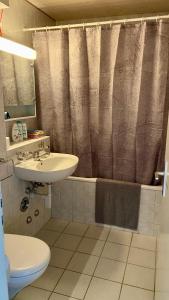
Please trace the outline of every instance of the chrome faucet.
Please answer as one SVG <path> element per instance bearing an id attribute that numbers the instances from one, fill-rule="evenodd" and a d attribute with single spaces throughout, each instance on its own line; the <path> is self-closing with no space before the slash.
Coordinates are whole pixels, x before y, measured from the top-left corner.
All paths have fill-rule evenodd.
<path id="1" fill-rule="evenodd" d="M 39 145 L 39 149 L 36 150 L 32 152 L 33 151 L 23 151 L 23 152 L 21 151 L 16 153 L 17 157 L 18 162 L 19 161 L 22 161 L 27 160 L 32 158 L 36 160 L 41 160 L 39 159 L 47 156 L 50 155 L 50 147 L 49 145 L 45 145 L 44 141 L 43 143 L 42 141 Z"/>
<path id="2" fill-rule="evenodd" d="M 21 161 L 24 160 L 25 155 L 24 152 L 23 152 L 19 151 L 21 152 L 16 152 L 17 160 Z"/>
<path id="3" fill-rule="evenodd" d="M 17 158 L 17 160 L 22 161 L 27 160 L 33 157 L 33 152 L 29 151 L 23 151 L 25 152 L 19 151 L 21 152 L 16 152 Z"/>
<path id="4" fill-rule="evenodd" d="M 34 159 L 38 159 L 40 155 L 40 150 L 37 150 L 33 152 L 33 157 Z"/>
<path id="5" fill-rule="evenodd" d="M 50 146 L 48 144 L 44 149 L 46 154 L 49 155 L 50 153 Z"/>

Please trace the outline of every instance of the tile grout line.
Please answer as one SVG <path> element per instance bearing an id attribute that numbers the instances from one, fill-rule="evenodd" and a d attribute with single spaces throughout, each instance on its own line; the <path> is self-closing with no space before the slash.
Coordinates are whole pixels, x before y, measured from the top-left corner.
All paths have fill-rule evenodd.
<path id="1" fill-rule="evenodd" d="M 94 269 L 93 274 L 91 277 L 91 279 L 88 286 L 84 296 L 83 299 L 84 300 L 85 300 L 85 298 L 89 289 L 93 278 L 94 278 L 94 274 L 98 265 L 101 258 L 101 256 L 103 252 L 105 245 L 108 239 L 108 237 L 110 233 L 111 229 L 109 229 L 109 231 L 107 235 L 107 237 L 104 242 L 104 245 L 101 252 L 100 251 L 100 256 L 98 257 L 98 261 Z"/>
<path id="2" fill-rule="evenodd" d="M 54 294 L 56 294 L 57 296 L 57 294 L 61 296 L 63 296 L 67 298 L 68 297 L 70 299 L 69 297 L 73 298 L 71 299 L 81 300 L 82 300 L 82 299 L 74 297 L 72 297 L 65 294 L 61 294 L 60 292 L 52 292 L 52 295 L 51 293 L 50 297 Z M 50 300 L 50 299 L 51 298 L 47 299 Z"/>
<path id="3" fill-rule="evenodd" d="M 153 299 L 155 300 L 156 285 L 156 281 L 157 267 L 157 237 L 156 239 L 156 246 L 155 259 L 155 268 L 154 281 L 154 295 Z"/>
<path id="4" fill-rule="evenodd" d="M 85 224 L 88 225 L 82 236 L 77 235 L 70 233 L 65 233 L 65 231 L 68 226 L 71 222 L 68 222 L 68 223 L 64 228 L 62 232 L 58 232 L 55 230 L 46 229 L 49 231 L 60 233 L 60 234 L 56 240 L 53 245 L 54 248 L 58 248 L 66 250 L 70 250 L 70 249 L 61 248 L 59 247 L 55 247 L 54 245 L 59 238 L 60 238 L 62 234 L 66 234 L 74 236 L 78 236 L 81 237 L 81 238 L 74 251 L 71 250 L 73 253 L 72 257 L 70 259 L 65 268 L 59 268 L 64 270 L 63 273 L 54 288 L 53 291 L 49 291 L 42 288 L 39 288 L 46 291 L 51 292 L 51 293 L 49 297 L 50 300 L 50 298 L 56 287 L 67 268 L 75 253 L 82 253 L 92 256 L 98 257 L 98 261 L 94 269 L 93 274 L 93 275 L 91 275 L 91 279 L 85 294 L 84 298 L 85 298 L 88 290 L 92 281 L 93 277 L 98 278 L 112 282 L 118 283 L 120 284 L 119 282 L 95 276 L 94 277 L 94 274 L 99 263 L 101 258 L 102 258 L 101 256 L 103 252 L 106 242 L 111 242 L 109 243 L 117 244 L 125 246 L 127 245 L 112 242 L 107 240 L 109 236 L 111 231 L 111 227 L 109 227 L 109 231 L 105 240 L 102 240 L 91 237 L 86 236 L 86 232 L 88 231 L 90 225 L 98 226 L 99 227 L 98 225 L 92 224 Z M 99 256 L 88 253 L 78 251 L 78 247 L 83 239 L 84 238 L 92 239 L 98 241 L 103 241 L 104 243 L 102 250 Z M 152 250 L 141 248 L 135 247 L 131 247 L 132 239 L 133 241 L 133 236 L 135 232 L 131 232 L 132 235 L 129 247 L 129 251 L 128 254 L 122 283 L 121 282 L 121 288 L 120 292 L 119 297 L 121 296 L 122 287 L 124 283 L 124 278 L 126 273 L 126 269 L 128 264 L 128 259 L 130 251 L 131 248 L 135 248 L 144 250 L 152 252 L 155 252 Z M 103 257 L 103 258 L 108 259 L 114 261 L 121 262 L 123 262 L 115 259 L 111 259 L 107 257 Z M 87 274 L 75 271 L 71 271 L 73 272 L 90 276 L 89 274 Z M 155 269 L 153 268 L 143 266 L 139 266 L 149 269 Z M 137 288 L 150 291 L 152 291 L 147 289 L 141 288 L 136 286 L 136 288 Z M 115 230 L 119 231 L 128 232 L 128 231 L 119 230 L 118 228 Z M 58 268 L 60 267 L 52 266 L 51 264 L 52 267 Z M 156 241 L 156 249 L 157 247 L 157 239 Z M 131 286 L 133 285 L 130 285 L 126 284 L 126 285 Z M 75 223 L 79 223 L 79 222 L 73 222 Z M 63 295 L 61 294 L 57 292 L 58 294 Z M 82 223 L 80 223 L 80 224 L 84 224 Z M 136 264 L 131 264 L 134 265 Z"/>
<path id="5" fill-rule="evenodd" d="M 61 231 L 58 237 L 57 237 L 51 246 L 54 247 L 54 245 L 59 238 L 61 237 L 62 233 Z"/>
<path id="6" fill-rule="evenodd" d="M 65 271 L 63 271 L 63 272 L 56 284 L 51 292 L 50 296 L 49 296 L 48 300 L 50 300 L 51 297 L 57 285 Z M 64 228 L 62 232 L 61 230 L 59 237 L 57 238 L 60 238 L 63 233 L 70 223 L 69 221 L 65 227 Z M 52 230 L 56 232 L 58 231 Z M 55 268 L 57 268 L 56 266 Z"/>
<path id="7" fill-rule="evenodd" d="M 112 280 L 105 278 L 94 275 L 90 275 L 86 273 L 82 273 L 74 270 L 64 269 L 66 268 L 61 268 L 50 266 L 50 267 L 63 270 L 63 274 L 65 270 L 66 272 L 66 270 L 71 272 L 83 275 L 91 276 L 96 278 L 105 280 L 106 281 L 117 283 L 122 284 L 121 282 L 114 280 Z M 125 283 L 125 285 L 136 287 L 140 289 L 146 290 L 149 291 L 154 291 L 149 289 L 148 289 L 141 287 L 140 287 L 133 285 Z M 51 290 L 48 290 L 44 288 L 34 286 L 33 284 L 29 285 L 36 288 L 39 288 L 46 291 L 51 292 Z M 98 263 L 96 264 L 96 268 L 95 267 L 94 271 L 95 272 L 95 268 L 96 270 L 98 264 L 101 258 L 102 258 L 101 256 L 99 260 L 98 258 Z M 127 264 L 123 262 L 125 265 Z M 57 284 L 59 282 L 58 280 Z M 60 281 L 60 278 L 59 279 Z"/>
<path id="8" fill-rule="evenodd" d="M 122 285 L 122 283 L 118 281 L 108 279 L 100 277 L 94 275 L 90 275 L 85 273 L 82 273 L 75 271 L 64 269 L 62 267 L 62 270 L 64 270 L 63 272 L 63 274 L 65 270 L 66 272 L 66 270 L 80 275 L 84 275 L 94 278 L 92 277 L 96 278 L 111 282 L 112 283 L 117 283 L 121 285 Z M 153 290 L 144 288 L 142 287 L 138 287 L 138 286 L 125 283 L 123 284 L 131 287 L 134 287 L 142 290 L 149 291 L 153 292 Z M 35 286 L 31 284 L 30 286 L 34 288 L 49 292 L 53 293 L 55 288 L 52 291 L 44 288 Z M 95 268 L 94 271 L 94 273 L 96 269 L 99 262 L 99 261 L 98 259 L 98 263 L 97 263 Z M 58 292 L 54 292 L 59 294 L 61 293 Z M 59 279 L 57 283 L 59 282 L 60 278 Z M 75 296 L 74 298 L 76 298 Z"/>
<path id="9" fill-rule="evenodd" d="M 156 237 L 156 241 L 155 256 L 155 265 L 154 280 L 154 292 L 153 295 L 154 293 L 153 298 L 155 300 L 155 289 L 156 275 L 156 271 L 157 257 L 157 235 Z M 154 222 L 155 224 L 156 212 L 156 206 L 157 194 L 155 191 L 154 204 Z"/>
<path id="10" fill-rule="evenodd" d="M 64 231 L 60 232 L 56 230 L 52 230 L 46 229 L 49 231 L 56 232 L 60 234 L 60 236 L 56 239 L 59 239 L 62 234 L 70 235 L 73 236 L 77 237 L 86 238 L 94 240 L 105 241 L 104 239 L 99 239 L 92 237 L 91 237 L 84 235 L 79 235 L 72 233 L 67 233 Z M 153 252 L 154 254 L 155 250 L 152 250 L 140 247 L 132 246 L 130 247 L 133 248 L 134 248 L 147 251 L 149 252 Z M 115 244 L 126 246 L 130 246 L 123 243 L 112 242 L 112 241 L 106 239 L 106 241 L 110 243 Z M 66 225 L 65 230 L 66 228 L 66 227 L 70 224 Z M 123 231 L 121 230 L 116 230 L 119 231 Z M 133 235 L 133 232 L 130 233 Z M 44 228 L 40 229 L 43 230 L 43 229 Z M 88 227 L 90 226 L 89 224 Z M 153 237 L 155 236 L 150 236 Z M 82 224 L 81 222 L 80 224 Z M 126 232 L 125 230 L 124 232 Z M 140 235 L 142 235 L 141 233 Z M 88 228 L 87 229 L 88 231 Z"/>
<path id="11" fill-rule="evenodd" d="M 63 267 L 64 270 L 61 276 L 58 281 L 54 287 L 53 292 L 54 292 L 57 286 L 61 280 L 61 279 L 66 271 L 68 266 L 74 255 L 77 251 L 76 250 L 71 252 L 73 252 L 73 253 L 67 264 L 66 264 L 64 269 Z M 89 227 L 89 224 L 81 237 L 81 239 L 78 245 L 79 245 L 84 236 L 87 231 Z M 64 229 L 63 233 L 62 233 L 63 235 L 65 231 L 69 224 L 73 223 L 71 222 L 70 221 L 68 225 L 67 223 L 67 225 Z"/>
<path id="12" fill-rule="evenodd" d="M 83 238 L 87 238 L 98 241 L 107 242 L 109 242 L 116 245 L 129 246 L 133 248 L 134 248 L 147 251 L 150 252 L 155 253 L 155 251 L 142 248 L 134 247 L 132 247 L 130 246 L 130 245 L 126 245 L 121 243 L 121 244 L 113 242 L 112 242 L 108 240 L 110 232 L 111 232 L 111 227 L 109 227 L 109 232 L 107 236 L 106 240 L 102 240 L 86 236 L 86 232 L 88 231 L 90 225 L 89 224 L 87 228 L 84 232 L 82 236 L 79 236 L 77 237 L 81 237 L 81 238 L 78 244 L 75 249 L 69 249 L 53 245 L 52 244 L 52 248 L 56 248 L 61 249 L 68 251 L 72 251 L 73 253 L 72 259 L 76 252 L 93 256 L 99 257 L 99 256 L 94 254 L 88 253 L 81 251 L 78 250 L 78 248 L 80 244 L 83 239 Z M 153 270 L 154 268 L 155 267 L 144 266 L 132 263 L 129 264 L 144 268 Z M 103 256 L 103 258 L 116 261 L 119 262 L 124 262 L 124 261 L 116 259 L 112 259 L 108 257 Z M 63 232 L 65 231 L 67 227 L 71 222 L 69 222 L 61 233 L 57 240 L 56 241 L 63 235 L 61 234 L 66 234 Z M 76 237 L 78 236 L 76 235 L 72 234 L 67 234 Z M 51 265 L 52 267 L 56 267 L 57 266 Z M 126 232 L 127 231 L 122 231 L 124 232 Z M 105 245 L 105 243 L 104 242 L 104 247 Z M 134 234 L 133 232 L 132 235 Z M 81 222 L 80 224 L 82 224 Z M 101 225 L 100 227 L 102 227 Z M 119 230 L 121 231 L 123 230 Z M 63 267 L 62 269 L 64 269 Z"/>
<path id="13" fill-rule="evenodd" d="M 132 242 L 133 238 L 133 232 L 131 238 L 130 242 L 129 249 L 126 261 L 126 264 L 123 277 L 121 285 L 121 287 L 118 300 L 120 300 L 123 286 L 124 282 L 124 280 L 125 276 L 128 263 L 128 260 L 130 252 Z"/>
<path id="14" fill-rule="evenodd" d="M 105 239 L 101 239 L 87 236 L 86 235 L 84 236 L 73 234 L 61 232 L 61 233 L 57 231 L 51 231 L 54 232 L 60 233 L 59 237 L 56 239 L 59 239 L 62 234 L 69 235 L 75 237 L 85 238 L 98 241 L 102 241 L 105 242 Z M 152 250 L 144 248 L 131 246 L 131 247 L 132 248 L 133 248 L 146 251 L 148 252 L 155 253 L 156 251 L 157 250 Z M 109 240 L 106 240 L 106 242 L 110 242 L 109 243 L 123 246 L 127 246 L 129 247 L 130 245 L 125 244 L 123 243 L 113 242 Z M 64 249 L 66 248 L 62 248 L 57 246 L 58 249 L 59 248 Z M 53 247 L 56 247 L 56 246 L 53 245 Z M 66 249 L 69 250 L 71 249 Z"/>

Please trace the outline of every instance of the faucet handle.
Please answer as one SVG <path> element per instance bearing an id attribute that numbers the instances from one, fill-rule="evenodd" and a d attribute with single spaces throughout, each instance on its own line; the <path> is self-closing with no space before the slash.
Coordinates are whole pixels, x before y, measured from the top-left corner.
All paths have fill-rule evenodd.
<path id="1" fill-rule="evenodd" d="M 27 160 L 33 157 L 33 152 L 31 151 L 25 151 L 25 159 Z"/>
<path id="2" fill-rule="evenodd" d="M 40 150 L 41 149 L 34 151 L 33 154 L 33 158 L 36 158 L 34 159 L 39 158 Z"/>
<path id="3" fill-rule="evenodd" d="M 17 159 L 21 161 L 24 160 L 25 154 L 26 153 L 19 151 L 21 152 L 16 152 Z"/>
<path id="4" fill-rule="evenodd" d="M 46 153 L 46 154 L 50 154 L 50 146 L 48 145 L 46 145 L 44 149 Z"/>
<path id="5" fill-rule="evenodd" d="M 41 141 L 39 144 L 39 149 L 42 150 L 43 150 L 45 145 L 44 142 L 45 141 Z"/>

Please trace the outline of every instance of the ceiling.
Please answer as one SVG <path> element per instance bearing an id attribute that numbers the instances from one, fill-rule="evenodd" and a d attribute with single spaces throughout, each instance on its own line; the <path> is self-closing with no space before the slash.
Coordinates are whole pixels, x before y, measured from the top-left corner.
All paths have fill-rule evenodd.
<path id="1" fill-rule="evenodd" d="M 48 15 L 58 21 L 74 20 L 83 19 L 97 18 L 106 17 L 130 15 L 143 14 L 165 13 L 169 12 L 169 1 L 165 0 L 30 0 L 28 1 L 43 11 Z"/>

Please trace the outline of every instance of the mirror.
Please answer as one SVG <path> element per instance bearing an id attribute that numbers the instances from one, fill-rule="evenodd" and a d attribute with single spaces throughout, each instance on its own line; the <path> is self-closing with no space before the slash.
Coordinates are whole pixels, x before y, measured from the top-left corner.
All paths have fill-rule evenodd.
<path id="1" fill-rule="evenodd" d="M 3 92 L 5 119 L 9 119 L 27 117 L 36 116 L 36 103 L 35 88 L 34 65 L 34 61 L 29 60 L 21 57 L 9 54 L 4 52 L 0 52 L 0 67 L 1 77 Z"/>

